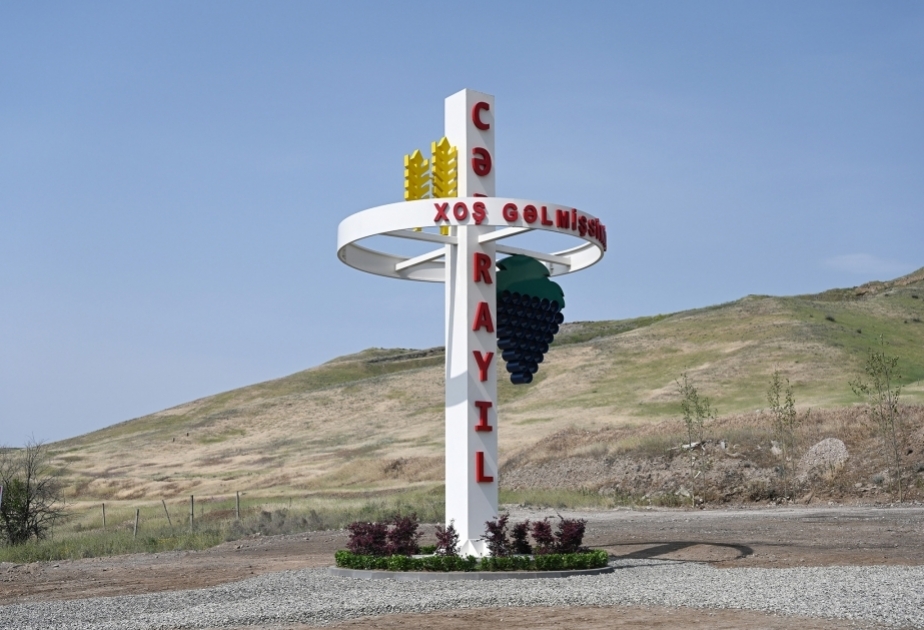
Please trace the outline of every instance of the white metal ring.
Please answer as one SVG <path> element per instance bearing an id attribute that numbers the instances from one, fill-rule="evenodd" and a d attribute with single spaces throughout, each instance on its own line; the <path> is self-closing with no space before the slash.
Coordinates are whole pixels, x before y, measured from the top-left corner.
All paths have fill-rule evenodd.
<path id="1" fill-rule="evenodd" d="M 574 272 L 591 266 L 602 258 L 606 248 L 606 228 L 596 217 L 568 206 L 515 198 L 481 197 L 426 199 L 388 204 L 368 209 L 349 216 L 340 223 L 338 230 L 338 256 L 342 262 L 359 270 L 388 277 L 420 281 L 443 282 L 445 277 L 443 258 L 446 246 L 457 242 L 454 236 L 414 230 L 421 227 L 448 225 L 488 226 L 495 229 L 486 231 L 479 237 L 482 242 L 495 241 L 497 253 L 528 255 L 543 262 L 554 276 Z M 575 237 L 583 242 L 575 247 L 549 254 L 509 246 L 499 241 L 533 230 L 545 230 Z M 374 250 L 357 244 L 361 240 L 376 236 L 388 236 L 434 243 L 444 246 L 419 256 L 407 257 Z M 444 215 L 448 220 L 435 220 Z"/>

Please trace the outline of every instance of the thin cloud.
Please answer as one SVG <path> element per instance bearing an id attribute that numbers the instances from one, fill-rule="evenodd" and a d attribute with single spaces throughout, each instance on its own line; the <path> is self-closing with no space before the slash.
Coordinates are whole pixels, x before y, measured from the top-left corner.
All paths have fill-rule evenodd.
<path id="1" fill-rule="evenodd" d="M 824 261 L 825 266 L 837 270 L 855 274 L 870 275 L 899 275 L 913 271 L 913 266 L 899 261 L 888 259 L 883 259 L 867 253 L 858 253 L 832 257 Z"/>

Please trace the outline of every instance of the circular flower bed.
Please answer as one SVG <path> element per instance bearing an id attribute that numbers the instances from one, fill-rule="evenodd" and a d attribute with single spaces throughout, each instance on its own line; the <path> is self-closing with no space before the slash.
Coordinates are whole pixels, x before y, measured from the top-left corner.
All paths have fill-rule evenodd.
<path id="1" fill-rule="evenodd" d="M 388 523 L 353 522 L 348 527 L 351 535 L 348 549 L 335 552 L 335 561 L 338 568 L 358 570 L 376 570 L 398 572 L 454 572 L 565 571 L 604 568 L 608 563 L 608 554 L 604 551 L 587 549 L 581 545 L 586 521 L 561 517 L 554 534 L 548 519 L 531 523 L 527 521 L 515 524 L 508 537 L 508 514 L 486 523 L 485 539 L 490 555 L 482 558 L 458 555 L 458 536 L 452 524 L 437 527 L 437 545 L 421 549 L 418 543 L 420 536 L 416 514 L 404 517 L 396 516 Z M 533 542 L 528 539 L 531 533 Z"/>

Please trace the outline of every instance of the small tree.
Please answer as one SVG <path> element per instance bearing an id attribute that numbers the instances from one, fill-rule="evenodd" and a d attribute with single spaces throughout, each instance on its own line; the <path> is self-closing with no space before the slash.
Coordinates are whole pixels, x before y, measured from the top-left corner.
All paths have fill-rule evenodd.
<path id="1" fill-rule="evenodd" d="M 403 516 L 395 515 L 392 521 L 392 526 L 387 535 L 388 544 L 387 548 L 390 555 L 401 555 L 410 556 L 420 553 L 419 542 L 422 533 L 418 531 L 419 525 L 419 520 L 415 512 L 408 516 Z"/>
<path id="2" fill-rule="evenodd" d="M 695 507 L 695 497 L 696 477 L 703 474 L 706 469 L 704 430 L 705 421 L 715 417 L 715 413 L 708 398 L 700 397 L 697 390 L 684 372 L 681 381 L 676 381 L 681 398 L 681 409 L 688 441 L 687 448 L 690 452 L 691 504 Z M 697 462 L 696 451 L 697 446 L 701 447 L 703 455 Z"/>
<path id="3" fill-rule="evenodd" d="M 508 514 L 503 514 L 497 518 L 485 523 L 486 527 L 484 539 L 492 557 L 501 557 L 508 556 L 510 552 L 510 544 L 507 531 Z"/>
<path id="4" fill-rule="evenodd" d="M 560 521 L 555 532 L 556 544 L 555 546 L 558 553 L 578 553 L 586 550 L 583 546 L 583 538 L 585 533 L 587 520 L 583 519 L 567 519 L 559 515 Z"/>
<path id="5" fill-rule="evenodd" d="M 2 503 L 0 503 L 0 539 L 12 545 L 22 544 L 32 538 L 43 539 L 58 520 L 65 516 L 58 475 L 49 464 L 50 457 L 47 445 L 31 439 L 22 449 L 0 449 L 0 485 L 3 489 Z"/>
<path id="6" fill-rule="evenodd" d="M 850 385 L 855 394 L 867 399 L 870 405 L 870 412 L 878 427 L 883 446 L 890 465 L 890 476 L 896 483 L 899 503 L 903 502 L 903 494 L 902 477 L 903 473 L 902 458 L 904 442 L 904 430 L 899 398 L 901 393 L 900 376 L 897 370 L 898 357 L 887 355 L 884 349 L 885 344 L 880 336 L 879 343 L 882 350 L 878 351 L 870 350 L 861 375 L 850 381 Z"/>
<path id="7" fill-rule="evenodd" d="M 357 521 L 349 524 L 346 529 L 351 533 L 347 546 L 352 553 L 360 555 L 383 556 L 388 555 L 388 543 L 387 539 L 388 531 L 386 523 Z"/>
<path id="8" fill-rule="evenodd" d="M 532 521 L 531 531 L 534 542 L 535 540 L 534 552 L 538 555 L 550 554 L 555 552 L 555 539 L 553 535 L 551 525 L 547 518 L 541 521 Z"/>
<path id="9" fill-rule="evenodd" d="M 512 550 L 514 554 L 525 555 L 532 554 L 532 547 L 528 540 L 530 523 L 529 519 L 513 525 L 511 530 Z"/>
<path id="10" fill-rule="evenodd" d="M 450 521 L 449 526 L 438 525 L 435 533 L 437 540 L 436 555 L 451 556 L 455 557 L 459 555 L 459 547 L 460 537 L 454 526 L 454 521 Z"/>
<path id="11" fill-rule="evenodd" d="M 797 422 L 797 417 L 792 389 L 788 378 L 782 377 L 778 369 L 772 375 L 767 395 L 771 413 L 773 435 L 781 450 L 782 461 L 780 469 L 784 487 L 784 497 L 789 498 L 789 468 L 795 446 L 795 433 Z"/>

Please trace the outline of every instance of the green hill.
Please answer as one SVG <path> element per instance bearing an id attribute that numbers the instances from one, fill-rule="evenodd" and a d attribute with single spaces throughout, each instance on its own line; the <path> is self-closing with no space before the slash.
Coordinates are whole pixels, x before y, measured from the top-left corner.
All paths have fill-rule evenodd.
<path id="1" fill-rule="evenodd" d="M 836 408 L 857 402 L 847 383 L 881 338 L 890 353 L 899 356 L 906 402 L 924 401 L 924 277 L 923 269 L 902 278 L 813 295 L 787 297 L 753 296 L 707 308 L 628 320 L 570 323 L 563 327 L 532 385 L 514 387 L 504 379 L 499 384 L 499 434 L 502 463 L 562 430 L 629 429 L 678 417 L 677 379 L 685 372 L 703 394 L 710 397 L 722 416 L 762 409 L 769 375 L 779 368 L 792 382 L 799 407 Z M 282 378 L 205 398 L 51 445 L 66 475 L 69 500 L 152 500 L 190 494 L 228 494 L 242 489 L 254 494 L 355 493 L 410 486 L 430 487 L 442 480 L 443 424 L 443 349 L 370 349 Z"/>

